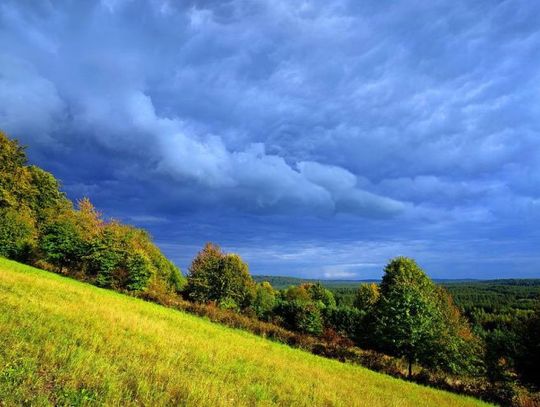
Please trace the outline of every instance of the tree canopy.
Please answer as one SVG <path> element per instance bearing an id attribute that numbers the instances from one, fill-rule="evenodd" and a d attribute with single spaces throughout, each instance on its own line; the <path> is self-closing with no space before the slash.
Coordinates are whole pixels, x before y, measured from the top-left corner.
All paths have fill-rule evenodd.
<path id="1" fill-rule="evenodd" d="M 204 303 L 215 302 L 224 307 L 244 309 L 252 304 L 256 296 L 256 285 L 249 272 L 248 266 L 239 255 L 223 253 L 220 247 L 212 243 L 207 243 L 194 259 L 189 269 L 186 293 L 191 300 Z"/>
<path id="2" fill-rule="evenodd" d="M 179 292 L 185 281 L 178 268 L 171 263 L 153 243 L 150 237 L 145 231 L 114 221 L 106 221 L 87 198 L 80 200 L 76 208 L 60 189 L 60 182 L 51 174 L 35 166 L 28 166 L 24 148 L 15 140 L 10 139 L 0 131 L 0 255 L 66 274 L 76 275 L 95 284 L 127 291 L 145 291 L 151 286 Z"/>
<path id="3" fill-rule="evenodd" d="M 441 288 L 436 287 L 414 260 L 402 256 L 390 261 L 385 268 L 380 288 L 380 297 L 375 306 L 375 323 L 376 337 L 382 349 L 391 354 L 404 357 L 408 360 L 410 376 L 413 363 L 418 362 L 423 365 L 451 371 L 457 371 L 471 367 L 474 363 L 470 350 L 474 347 L 470 346 L 474 338 L 447 293 Z"/>

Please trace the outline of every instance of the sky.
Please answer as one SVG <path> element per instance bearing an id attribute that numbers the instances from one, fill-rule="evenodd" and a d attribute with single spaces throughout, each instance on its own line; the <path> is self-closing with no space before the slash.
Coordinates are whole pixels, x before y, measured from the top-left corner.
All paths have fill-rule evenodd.
<path id="1" fill-rule="evenodd" d="M 200 1 L 133 0 L 67 1 L 1 0 L 0 5 L 0 128 L 26 145 L 30 161 L 55 174 L 72 200 L 88 197 L 105 215 L 148 229 L 161 249 L 185 272 L 197 251 L 209 240 L 220 244 L 225 250 L 239 253 L 249 264 L 251 273 L 334 279 L 368 279 L 381 277 L 384 266 L 393 256 L 413 256 L 432 278 L 477 278 L 540 277 L 540 2 L 526 0 L 364 1 L 216 0 Z"/>

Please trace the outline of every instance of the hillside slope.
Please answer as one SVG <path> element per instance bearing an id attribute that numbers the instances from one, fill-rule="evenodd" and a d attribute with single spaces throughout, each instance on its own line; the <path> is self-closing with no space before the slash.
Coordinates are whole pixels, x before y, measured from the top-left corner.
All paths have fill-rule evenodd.
<path id="1" fill-rule="evenodd" d="M 458 406 L 484 405 L 479 401 L 401 381 L 363 368 L 322 358 L 240 331 L 224 327 L 194 316 L 128 297 L 0 258 L 0 405 L 88 405 L 105 403 L 109 405 L 293 405 L 297 406 L 330 405 Z"/>

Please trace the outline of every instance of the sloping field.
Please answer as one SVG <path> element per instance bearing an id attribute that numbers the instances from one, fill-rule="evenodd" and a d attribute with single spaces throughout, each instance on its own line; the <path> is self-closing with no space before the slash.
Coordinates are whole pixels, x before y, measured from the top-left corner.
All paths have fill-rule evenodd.
<path id="1" fill-rule="evenodd" d="M 348 406 L 455 406 L 484 405 L 479 401 L 401 381 L 363 368 L 326 359 L 240 331 L 217 325 L 200 318 L 139 300 L 6 260 L 0 258 L 0 405 L 144 405 L 237 406 L 241 405 Z"/>

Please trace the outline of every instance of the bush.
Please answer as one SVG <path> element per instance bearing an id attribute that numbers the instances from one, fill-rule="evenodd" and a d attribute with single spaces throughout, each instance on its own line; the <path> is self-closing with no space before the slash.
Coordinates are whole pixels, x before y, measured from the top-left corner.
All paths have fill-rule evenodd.
<path id="1" fill-rule="evenodd" d="M 323 330 L 323 324 L 320 309 L 315 304 L 302 302 L 295 300 L 290 301 L 281 301 L 277 306 L 274 313 L 280 318 L 285 327 L 292 330 L 315 335 L 320 335 Z"/>
<path id="2" fill-rule="evenodd" d="M 362 325 L 364 313 L 355 308 L 343 306 L 341 307 L 327 308 L 323 311 L 325 326 L 332 328 L 333 330 L 352 339 L 356 339 L 359 335 Z"/>
<path id="3" fill-rule="evenodd" d="M 25 260 L 29 255 L 35 242 L 35 231 L 32 220 L 29 216 L 11 208 L 0 208 L 0 255 L 9 258 L 17 260 Z"/>

